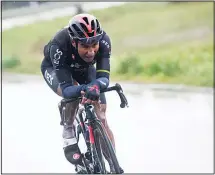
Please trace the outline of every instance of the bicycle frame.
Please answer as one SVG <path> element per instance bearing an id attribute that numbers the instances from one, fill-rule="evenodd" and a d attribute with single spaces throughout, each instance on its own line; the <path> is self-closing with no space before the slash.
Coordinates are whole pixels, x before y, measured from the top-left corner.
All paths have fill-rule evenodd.
<path id="1" fill-rule="evenodd" d="M 95 140 L 93 130 L 93 123 L 95 122 L 99 122 L 101 125 L 101 121 L 98 119 L 94 110 L 94 106 L 90 104 L 85 104 L 84 107 L 84 109 L 80 109 L 78 113 L 78 118 L 79 116 L 80 121 L 79 121 L 76 116 L 76 120 L 80 125 L 82 129 L 83 135 L 85 138 L 85 140 L 87 140 L 86 131 L 87 133 L 85 126 L 85 122 L 88 122 L 89 139 L 90 145 L 87 145 L 87 148 L 90 149 L 90 150 L 92 154 L 92 158 L 95 160 L 94 158 L 96 157 L 95 154 L 94 149 L 95 151 Z M 84 112 L 86 114 L 85 119 L 85 121 L 84 122 L 83 116 Z"/>
<path id="2" fill-rule="evenodd" d="M 99 122 L 101 121 L 97 119 L 96 114 L 95 114 L 93 105 L 89 104 L 85 104 L 84 107 L 78 109 L 78 113 L 79 117 L 80 120 L 80 124 L 84 132 L 85 133 L 86 133 L 86 129 L 84 123 L 82 115 L 83 111 L 85 111 L 88 118 L 87 118 L 90 124 L 89 129 L 90 139 L 90 143 L 93 144 L 95 139 L 94 138 L 92 125 L 93 121 L 97 120 Z M 110 87 L 107 88 L 101 91 L 101 93 L 109 92 L 110 91 L 116 91 L 118 94 L 120 98 L 121 102 L 120 107 L 123 108 L 127 106 L 128 108 L 128 103 L 126 98 L 124 94 L 120 84 L 116 83 L 114 86 Z M 78 97 L 80 98 L 66 99 L 62 99 L 60 103 L 61 103 L 62 107 L 62 113 L 61 115 L 64 126 L 65 125 L 67 124 L 66 122 L 66 118 L 65 114 L 66 104 L 77 100 L 77 99 L 81 100 L 82 97 Z M 76 116 L 76 119 L 78 122 L 77 118 Z"/>
<path id="3" fill-rule="evenodd" d="M 95 133 L 94 130 L 96 126 L 96 124 L 98 128 L 98 124 L 103 127 L 103 131 L 105 129 L 104 126 L 100 120 L 98 119 L 94 110 L 94 106 L 91 104 L 86 104 L 82 105 L 79 105 L 78 112 L 75 119 L 81 128 L 85 141 L 85 142 L 87 145 L 88 150 L 90 151 L 92 160 L 94 165 L 99 165 L 99 167 L 101 167 L 101 163 L 98 159 L 98 152 L 97 152 L 94 134 Z M 123 108 L 127 106 L 128 108 L 128 103 L 126 98 L 123 93 L 122 89 L 120 85 L 116 83 L 115 86 L 109 87 L 101 91 L 101 93 L 102 93 L 115 90 L 118 94 L 120 98 L 121 102 L 120 107 Z M 66 104 L 77 100 L 77 99 L 81 100 L 83 98 L 81 97 L 77 98 L 69 99 L 62 99 L 60 103 L 60 110 L 62 121 L 60 122 L 64 125 L 67 125 L 66 116 L 65 117 Z M 87 141 L 85 122 L 87 122 L 89 133 L 89 145 Z M 81 133 L 77 133 L 77 140 L 79 140 L 79 134 Z M 111 148 L 111 145 L 110 140 L 108 143 Z M 86 114 L 84 119 L 83 114 Z M 89 170 L 88 168 L 87 172 Z"/>

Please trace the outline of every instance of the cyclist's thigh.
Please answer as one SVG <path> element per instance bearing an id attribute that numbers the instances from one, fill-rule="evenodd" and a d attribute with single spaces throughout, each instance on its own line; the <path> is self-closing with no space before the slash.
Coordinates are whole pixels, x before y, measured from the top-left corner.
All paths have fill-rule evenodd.
<path id="1" fill-rule="evenodd" d="M 43 77 L 50 88 L 57 94 L 57 89 L 59 85 L 59 82 L 56 76 L 56 73 L 53 67 L 46 67 L 48 68 L 44 68 L 42 71 Z"/>
<path id="2" fill-rule="evenodd" d="M 51 89 L 58 95 L 62 97 L 62 93 L 60 87 L 60 82 L 59 83 L 58 79 L 56 75 L 56 72 L 53 67 L 47 67 L 49 68 L 44 68 L 42 71 L 43 76 L 46 82 Z M 66 113 L 67 116 L 75 116 L 76 110 L 78 106 L 79 102 L 78 100 L 71 102 L 66 105 L 67 108 Z M 66 69 L 64 71 L 64 69 L 60 71 L 62 71 L 64 76 L 61 78 L 64 78 L 59 81 L 64 82 L 63 81 L 70 83 L 74 85 L 76 85 L 76 81 L 74 79 L 73 81 L 72 75 L 70 71 Z M 72 120 L 68 122 L 74 123 L 73 122 L 74 118 L 69 118 Z"/>
<path id="3" fill-rule="evenodd" d="M 56 70 L 52 67 L 46 67 L 48 68 L 43 68 L 42 73 L 45 80 L 48 85 L 57 95 L 62 96 L 60 88 L 60 83 L 56 75 Z M 62 81 L 60 82 L 65 81 L 69 83 L 74 84 L 74 83 L 71 72 L 67 70 L 63 70 L 65 77 L 64 75 L 63 80 L 59 80 Z"/>

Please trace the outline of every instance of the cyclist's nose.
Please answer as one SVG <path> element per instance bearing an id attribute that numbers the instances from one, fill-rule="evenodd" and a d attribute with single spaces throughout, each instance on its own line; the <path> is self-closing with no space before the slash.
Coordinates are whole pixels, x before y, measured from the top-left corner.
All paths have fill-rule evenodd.
<path id="1" fill-rule="evenodd" d="M 87 54 L 87 55 L 91 56 L 89 55 L 93 56 L 95 53 L 95 49 L 93 49 L 92 47 L 88 49 Z"/>

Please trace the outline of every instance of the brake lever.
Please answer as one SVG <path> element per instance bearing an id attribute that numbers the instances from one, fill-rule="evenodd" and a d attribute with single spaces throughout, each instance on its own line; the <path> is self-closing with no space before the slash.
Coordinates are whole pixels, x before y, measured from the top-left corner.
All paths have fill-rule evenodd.
<path id="1" fill-rule="evenodd" d="M 121 102 L 120 107 L 123 108 L 126 106 L 126 107 L 130 107 L 128 106 L 128 102 L 123 92 L 123 90 L 120 84 L 116 83 L 115 85 L 117 89 L 116 90 L 118 93 L 121 100 Z"/>

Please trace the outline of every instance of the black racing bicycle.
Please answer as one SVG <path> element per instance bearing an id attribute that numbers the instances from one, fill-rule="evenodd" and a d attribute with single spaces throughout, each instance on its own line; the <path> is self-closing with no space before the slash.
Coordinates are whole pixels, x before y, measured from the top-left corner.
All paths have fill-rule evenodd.
<path id="1" fill-rule="evenodd" d="M 94 106 L 90 104 L 79 105 L 79 106 L 75 120 L 76 120 L 76 127 L 75 131 L 78 142 L 81 134 L 82 135 L 86 144 L 87 150 L 86 152 L 82 153 L 83 161 L 84 166 L 87 174 L 121 174 L 119 164 L 114 149 L 110 140 L 103 125 L 99 119 L 98 119 L 94 110 Z M 120 107 L 123 108 L 128 107 L 128 102 L 123 92 L 122 87 L 117 82 L 115 85 L 107 88 L 100 93 L 104 93 L 113 90 L 117 92 L 120 98 L 121 102 Z M 73 99 L 61 99 L 62 115 L 63 122 L 66 126 L 66 115 L 65 117 L 66 104 L 78 100 L 73 98 Z M 104 159 L 106 157 L 110 158 L 108 162 L 110 167 L 108 172 Z M 103 149 L 105 145 L 105 152 L 102 148 L 101 143 L 103 143 Z M 81 97 L 77 98 L 81 101 Z M 111 166 L 110 164 L 111 161 Z"/>

